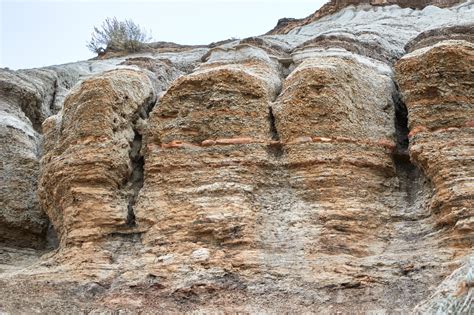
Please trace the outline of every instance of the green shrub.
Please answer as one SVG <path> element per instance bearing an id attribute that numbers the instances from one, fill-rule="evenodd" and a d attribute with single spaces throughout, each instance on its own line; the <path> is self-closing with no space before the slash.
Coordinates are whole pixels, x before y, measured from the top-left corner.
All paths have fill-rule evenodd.
<path id="1" fill-rule="evenodd" d="M 141 50 L 147 46 L 146 43 L 151 40 L 151 36 L 137 24 L 130 20 L 119 21 L 115 18 L 107 18 L 102 24 L 101 29 L 94 27 L 91 40 L 87 43 L 87 47 L 93 52 L 100 54 L 109 51 L 121 51 L 136 52 Z"/>

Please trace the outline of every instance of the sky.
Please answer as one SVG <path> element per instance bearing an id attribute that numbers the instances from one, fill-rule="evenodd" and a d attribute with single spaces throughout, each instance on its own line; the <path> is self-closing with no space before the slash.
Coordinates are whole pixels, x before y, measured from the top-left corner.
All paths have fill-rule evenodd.
<path id="1" fill-rule="evenodd" d="M 94 25 L 99 27 L 107 17 L 115 17 L 120 20 L 130 19 L 145 29 L 150 31 L 154 41 L 169 41 L 181 44 L 205 44 L 230 38 L 244 38 L 265 33 L 273 28 L 279 19 L 285 17 L 302 18 L 311 14 L 324 4 L 326 0 L 162 0 L 121 1 L 113 0 L 0 0 L 0 67 L 8 67 L 12 69 L 32 68 L 77 61 L 91 58 L 96 55 L 86 48 L 86 42 L 90 40 Z"/>

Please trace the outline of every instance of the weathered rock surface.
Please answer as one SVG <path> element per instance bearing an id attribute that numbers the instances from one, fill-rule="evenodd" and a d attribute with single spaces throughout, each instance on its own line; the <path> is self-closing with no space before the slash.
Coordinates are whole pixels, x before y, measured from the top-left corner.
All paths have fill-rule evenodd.
<path id="1" fill-rule="evenodd" d="M 407 107 L 410 132 L 410 159 L 420 167 L 432 183 L 434 195 L 429 207 L 433 221 L 433 228 L 440 246 L 451 248 L 456 255 L 461 256 L 471 252 L 474 244 L 473 202 L 474 196 L 473 129 L 472 118 L 474 114 L 474 95 L 472 70 L 474 66 L 474 52 L 473 37 L 462 28 L 452 28 L 445 30 L 434 30 L 421 35 L 407 46 L 413 50 L 401 59 L 396 66 L 398 82 Z M 421 312 L 434 312 L 438 308 L 443 312 L 468 313 L 473 311 L 472 289 L 474 285 L 472 277 L 473 269 L 472 262 L 468 262 L 445 281 L 431 298 L 416 308 Z M 451 295 L 447 298 L 445 291 L 451 291 Z M 454 40 L 449 39 L 452 33 Z"/>
<path id="2" fill-rule="evenodd" d="M 83 241 L 92 238 L 98 238 L 131 226 L 133 222 L 128 209 L 134 197 L 134 185 L 140 185 L 140 169 L 139 160 L 141 135 L 139 130 L 140 120 L 146 118 L 148 109 L 153 103 L 155 98 L 151 80 L 143 73 L 134 70 L 123 69 L 112 71 L 87 79 L 73 89 L 65 100 L 63 109 L 60 115 L 48 118 L 43 125 L 45 136 L 44 148 L 46 152 L 42 159 L 42 173 L 39 194 L 43 206 L 55 227 L 63 243 Z M 98 214 L 94 209 L 102 209 Z"/>
<path id="3" fill-rule="evenodd" d="M 369 6 L 379 7 L 396 5 L 402 8 L 422 9 L 428 6 L 435 6 L 441 8 L 450 7 L 463 1 L 456 0 L 331 0 L 314 13 L 306 18 L 300 19 L 286 18 L 280 19 L 274 29 L 268 32 L 267 34 L 286 34 L 297 27 L 304 26 L 319 20 L 326 16 L 334 14 L 349 6 L 371 5 Z"/>
<path id="4" fill-rule="evenodd" d="M 2 146 L 1 154 L 0 179 L 1 183 L 0 192 L 0 206 L 2 210 L 0 214 L 0 240 L 5 243 L 36 247 L 40 245 L 48 224 L 46 216 L 40 211 L 36 195 L 31 192 L 36 192 L 39 168 L 39 136 L 34 130 L 24 114 L 17 110 L 17 115 L 2 110 L 0 120 L 0 139 Z"/>
<path id="5" fill-rule="evenodd" d="M 474 66 L 474 43 L 462 40 L 444 40 L 427 47 L 417 49 L 403 57 L 397 65 L 398 81 L 408 109 L 410 133 L 410 155 L 412 160 L 420 166 L 433 184 L 435 194 L 430 207 L 436 218 L 436 227 L 443 236 L 445 245 L 460 248 L 472 249 L 474 240 L 473 202 L 474 196 L 474 164 L 472 159 L 474 152 L 474 126 L 473 122 L 474 112 L 474 84 L 472 70 Z"/>
<path id="6" fill-rule="evenodd" d="M 124 57 L 101 61 L 86 61 L 38 69 L 13 71 L 0 69 L 0 126 L 2 130 L 0 142 L 2 149 L 1 153 L 2 161 L 0 172 L 1 185 L 0 190 L 0 240 L 12 245 L 43 247 L 47 245 L 46 239 L 48 220 L 44 210 L 40 208 L 37 196 L 38 178 L 40 170 L 39 162 L 44 152 L 41 126 L 45 119 L 57 113 L 63 106 L 64 99 L 72 87 L 79 81 L 94 75 L 111 69 L 129 66 L 135 66 L 152 72 L 154 89 L 159 94 L 175 79 L 187 69 L 198 61 L 207 50 L 198 48 L 195 52 L 183 53 L 183 58 L 178 60 L 171 54 L 161 54 L 162 61 L 147 57 Z M 54 238 L 54 232 L 50 235 Z M 52 148 L 47 147 L 46 151 Z"/>
<path id="7" fill-rule="evenodd" d="M 467 314 L 472 313 L 472 307 L 474 302 L 474 298 L 472 294 L 472 288 L 474 285 L 474 262 L 472 257 L 462 263 L 461 267 L 456 270 L 441 283 L 433 294 L 414 309 L 414 312 L 430 314 L 430 313 L 455 314 Z"/>
<path id="8" fill-rule="evenodd" d="M 16 73 L 11 71 L 1 71 L 0 76 L 0 141 L 2 148 L 0 155 L 2 160 L 0 170 L 0 240 L 9 244 L 37 247 L 42 245 L 48 224 L 47 216 L 39 209 L 38 201 L 34 192 L 36 192 L 39 169 L 39 160 L 41 153 L 40 145 L 41 137 L 38 132 L 42 122 L 51 112 L 54 107 L 54 101 L 53 94 L 55 78 L 53 72 L 46 70 L 33 70 Z"/>
<path id="9" fill-rule="evenodd" d="M 298 313 L 430 313 L 457 308 L 472 313 L 473 184 L 473 73 L 472 2 L 437 1 L 357 2 L 332 1 L 309 19 L 281 26 L 267 35 L 197 47 L 161 45 L 144 53 L 33 70 L 0 72 L 0 141 L 2 148 L 0 229 L 0 312 L 95 313 L 115 311 L 157 313 L 195 312 Z M 57 233 L 59 241 L 55 250 L 45 231 L 50 224 L 50 235 Z"/>

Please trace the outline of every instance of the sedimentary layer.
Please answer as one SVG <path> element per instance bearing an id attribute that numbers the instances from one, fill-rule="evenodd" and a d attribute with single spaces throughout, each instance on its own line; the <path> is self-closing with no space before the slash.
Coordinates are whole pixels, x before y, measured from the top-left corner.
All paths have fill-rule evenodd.
<path id="1" fill-rule="evenodd" d="M 34 70 L 0 70 L 0 120 L 2 155 L 0 202 L 0 283 L 5 292 L 0 299 L 0 312 L 155 312 L 208 312 L 429 313 L 457 308 L 464 312 L 472 312 L 472 292 L 473 190 L 473 83 L 472 2 L 332 2 L 309 19 L 281 26 L 272 34 L 202 46 L 188 47 L 159 43 L 142 53 L 106 55 L 94 60 Z"/>

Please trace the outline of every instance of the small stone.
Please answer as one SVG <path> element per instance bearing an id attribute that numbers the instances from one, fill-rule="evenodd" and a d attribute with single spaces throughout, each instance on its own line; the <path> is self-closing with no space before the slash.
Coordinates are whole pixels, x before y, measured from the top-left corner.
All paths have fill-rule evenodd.
<path id="1" fill-rule="evenodd" d="M 192 259 L 198 261 L 205 261 L 209 259 L 210 254 L 208 249 L 206 248 L 202 248 L 195 250 L 191 255 Z"/>

